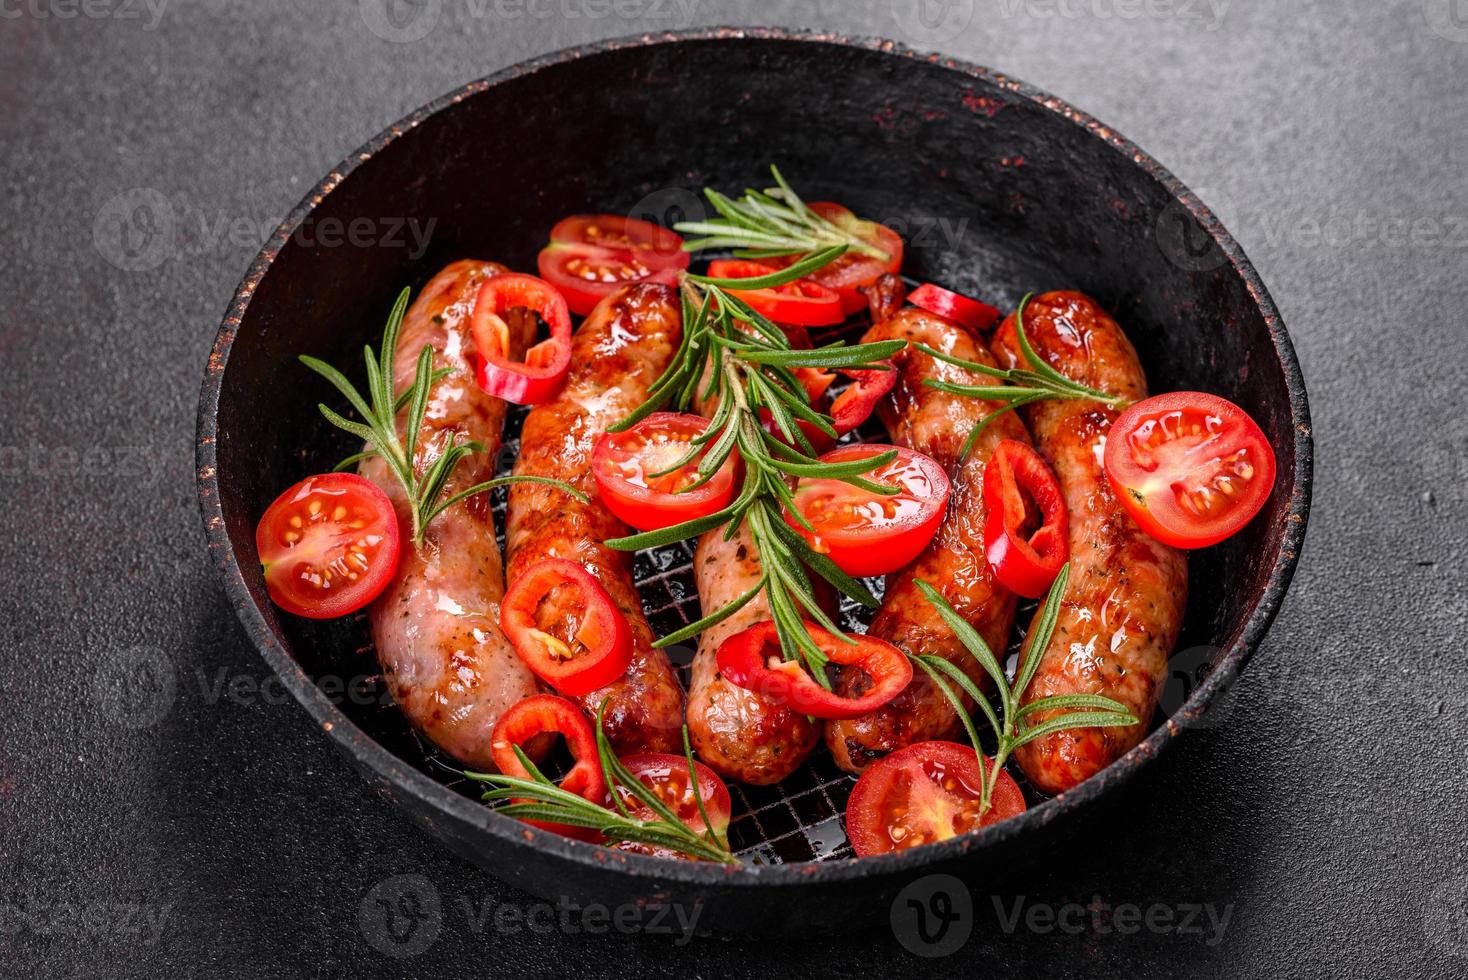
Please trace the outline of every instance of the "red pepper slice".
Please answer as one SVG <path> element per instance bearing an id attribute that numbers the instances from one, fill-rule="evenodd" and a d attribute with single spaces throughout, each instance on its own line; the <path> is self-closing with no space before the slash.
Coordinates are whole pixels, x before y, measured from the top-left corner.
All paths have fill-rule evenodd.
<path id="1" fill-rule="evenodd" d="M 566 301 L 559 291 L 543 280 L 525 274 L 507 273 L 486 278 L 476 297 L 471 323 L 473 335 L 479 356 L 478 383 L 488 393 L 516 404 L 540 404 L 552 398 L 560 388 L 570 365 L 571 351 L 571 318 Z M 549 327 L 552 336 L 527 350 L 523 363 L 507 360 L 508 326 L 502 318 L 507 311 L 516 307 L 534 310 Z"/>
<path id="2" fill-rule="evenodd" d="M 846 369 L 841 371 L 855 382 L 838 395 L 832 405 L 829 413 L 836 431 L 842 435 L 854 430 L 866 421 L 872 414 L 878 401 L 895 387 L 897 374 L 890 361 L 883 361 L 888 370 L 870 369 Z"/>
<path id="3" fill-rule="evenodd" d="M 607 788 L 592 727 L 583 713 L 574 704 L 553 695 L 535 695 L 518 702 L 501 716 L 491 735 L 491 756 L 502 774 L 529 779 L 529 773 L 516 756 L 511 746 L 522 746 L 540 736 L 558 734 L 564 737 L 575 762 L 571 769 L 558 784 L 560 788 L 600 804 L 607 798 Z M 529 819 L 530 824 L 557 833 L 582 839 L 591 839 L 598 836 L 594 830 Z"/>
<path id="4" fill-rule="evenodd" d="M 841 307 L 841 298 L 837 292 L 808 278 L 802 278 L 781 286 L 755 290 L 727 290 L 775 323 L 802 326 L 818 326 L 840 324 L 844 318 Z M 738 279 L 762 277 L 780 271 L 777 267 L 752 261 L 721 259 L 710 263 L 708 276 L 721 279 Z"/>
<path id="5" fill-rule="evenodd" d="M 879 400 L 895 386 L 897 378 L 896 370 L 860 369 L 840 369 L 839 373 L 853 379 L 853 383 L 840 393 L 826 411 L 839 437 L 858 428 L 871 416 Z M 795 368 L 794 373 L 805 389 L 810 404 L 820 410 L 820 400 L 837 377 L 837 373 L 810 368 Z M 818 454 L 828 451 L 836 442 L 825 432 L 802 420 L 795 421 Z M 759 413 L 763 427 L 782 442 L 786 442 L 768 409 L 760 408 Z M 891 365 L 890 360 L 876 363 Z"/>
<path id="6" fill-rule="evenodd" d="M 870 677 L 872 684 L 860 698 L 844 698 L 822 687 L 797 661 L 785 661 L 780 651 L 778 635 L 774 621 L 765 621 L 727 639 L 716 654 L 719 673 L 736 686 L 782 702 L 798 713 L 824 719 L 849 719 L 869 714 L 896 697 L 911 682 L 913 671 L 910 661 L 898 648 L 883 640 L 869 635 L 853 635 L 854 644 L 843 642 L 839 637 L 811 623 L 804 624 L 817 645 L 831 661 L 841 666 L 858 668 Z"/>
<path id="7" fill-rule="evenodd" d="M 1044 596 L 1068 558 L 1068 509 L 1056 477 L 1047 464 L 1030 445 L 1008 439 L 999 445 L 984 471 L 983 496 L 986 513 L 984 532 L 987 560 L 998 580 L 1016 594 L 1035 599 Z M 1030 511 L 1026 494 L 1040 512 L 1040 527 L 1026 536 L 1023 529 Z"/>
<path id="8" fill-rule="evenodd" d="M 992 306 L 932 284 L 922 284 L 907 297 L 910 303 L 936 315 L 949 319 L 976 332 L 989 329 L 1001 317 L 1001 312 Z"/>
<path id="9" fill-rule="evenodd" d="M 564 559 L 547 559 L 531 565 L 510 586 L 501 605 L 500 625 L 519 657 L 537 677 L 561 693 L 574 696 L 590 694 L 625 674 L 633 653 L 630 626 L 603 586 L 580 564 Z M 571 636 L 560 638 L 540 629 L 535 615 L 540 603 L 559 590 L 571 590 L 575 597 L 570 606 L 580 608 L 579 617 L 570 624 Z M 564 601 L 564 593 L 557 596 L 558 605 Z"/>

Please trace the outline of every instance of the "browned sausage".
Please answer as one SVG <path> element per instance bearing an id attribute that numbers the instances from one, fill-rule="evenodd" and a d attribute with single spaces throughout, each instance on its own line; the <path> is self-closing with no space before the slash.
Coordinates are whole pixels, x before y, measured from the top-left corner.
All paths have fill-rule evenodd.
<path id="1" fill-rule="evenodd" d="M 701 633 L 692 665 L 688 707 L 689 737 L 701 760 L 721 775 L 755 785 L 770 785 L 790 775 L 810 753 L 819 740 L 820 727 L 804 715 L 791 711 L 784 703 L 734 685 L 717 673 L 717 650 L 727 638 L 772 617 L 763 591 L 735 614 Z M 710 614 L 755 586 L 762 574 L 758 551 L 745 524 L 726 542 L 724 527 L 704 534 L 699 540 L 693 559 L 702 610 Z M 788 330 L 793 347 L 810 347 L 810 341 L 804 327 Z M 718 403 L 714 401 L 698 406 L 703 415 L 712 415 Z"/>
<path id="2" fill-rule="evenodd" d="M 488 495 L 482 494 L 451 507 L 426 529 L 424 546 L 416 550 L 405 536 L 396 576 L 369 611 L 376 652 L 392 696 L 414 726 L 443 751 L 475 769 L 494 771 L 489 735 L 504 710 L 537 691 L 537 680 L 519 659 L 499 629 L 499 605 L 504 592 L 503 572 Z M 480 283 L 489 276 L 509 271 L 493 263 L 463 260 L 452 264 L 431 280 L 405 315 L 396 351 L 394 384 L 399 392 L 411 386 L 419 352 L 426 343 L 435 349 L 434 367 L 455 372 L 433 385 L 413 464 L 420 475 L 439 457 L 451 433 L 459 443 L 478 441 L 487 449 L 462 461 L 451 476 L 445 496 L 493 477 L 507 406 L 478 387 L 470 358 L 474 348 L 468 319 Z M 380 458 L 364 460 L 359 471 L 384 489 L 393 501 L 403 528 L 412 524 L 403 489 Z M 523 350 L 534 326 L 533 318 L 511 317 L 512 344 Z"/>
<path id="3" fill-rule="evenodd" d="M 993 364 L 992 356 L 969 333 L 951 321 L 910 306 L 871 327 L 862 342 L 901 338 L 911 343 L 894 358 L 900 377 L 891 394 L 877 406 L 893 442 L 932 457 L 947 471 L 953 484 L 947 513 L 933 542 L 913 563 L 888 577 L 882 604 L 868 631 L 913 655 L 936 655 L 955 663 L 980 684 L 988 677 L 915 586 L 920 579 L 936 588 L 1002 658 L 1014 616 L 1015 597 L 993 578 L 984 554 L 983 529 L 985 513 L 982 492 L 983 470 L 999 442 L 1006 439 L 1028 440 L 1023 424 L 1010 412 L 987 427 L 967 459 L 959 460 L 962 445 L 975 424 L 1001 405 L 937 391 L 922 384 L 929 378 L 964 384 L 993 384 L 982 375 L 937 360 L 910 345 L 919 343 L 974 363 Z M 855 719 L 827 722 L 824 737 L 839 767 L 855 773 L 891 751 L 921 741 L 954 737 L 958 733 L 959 716 L 924 671 L 918 670 L 908 688 L 878 711 Z M 844 669 L 835 690 L 846 697 L 860 696 L 870 685 L 870 679 L 858 670 Z"/>
<path id="4" fill-rule="evenodd" d="M 719 646 L 730 636 L 772 617 L 763 592 L 732 616 L 701 633 L 693 662 L 688 709 L 689 736 L 702 761 L 722 775 L 756 785 L 768 785 L 786 778 L 809 754 L 819 740 L 820 728 L 805 716 L 791 711 L 784 703 L 734 685 L 718 674 L 716 657 Z M 723 540 L 724 528 L 709 532 L 699 539 L 694 560 L 699 594 L 704 611 L 711 612 L 752 588 L 762 575 L 759 555 L 745 524 L 731 541 Z"/>
<path id="5" fill-rule="evenodd" d="M 1070 579 L 1054 633 L 1023 703 L 1055 694 L 1097 693 L 1124 703 L 1142 722 L 1136 726 L 1065 731 L 1020 748 L 1015 757 L 1033 785 L 1047 793 L 1061 793 L 1095 774 L 1135 746 L 1147 731 L 1182 620 L 1188 591 L 1185 555 L 1144 535 L 1115 498 L 1100 463 L 1105 438 L 1118 413 L 1093 401 L 1048 401 L 1025 410 L 1038 449 L 1054 469 L 1067 502 L 1070 525 Z M 1036 352 L 1061 374 L 1092 387 L 1133 400 L 1146 397 L 1146 380 L 1133 347 L 1115 321 L 1091 298 L 1076 292 L 1054 292 L 1037 297 L 1026 307 L 1025 332 Z M 1021 364 L 1012 314 L 996 333 L 992 347 L 1003 367 Z"/>
<path id="6" fill-rule="evenodd" d="M 571 368 L 562 391 L 553 401 L 533 408 L 525 420 L 515 474 L 547 477 L 567 482 L 593 498 L 583 505 L 556 488 L 528 483 L 511 486 L 507 516 L 507 554 L 511 582 L 528 566 L 546 558 L 564 558 L 582 564 L 607 590 L 632 627 L 634 655 L 625 677 L 576 701 L 591 715 L 606 701 L 605 729 L 618 754 L 643 751 L 680 751 L 684 701 L 682 688 L 665 652 L 653 649 L 654 634 L 643 612 L 632 574 L 632 554 L 607 548 L 604 541 L 631 533 L 599 500 L 590 460 L 597 438 L 646 400 L 647 391 L 671 360 L 681 337 L 681 310 L 675 290 L 657 283 L 627 286 L 605 299 L 588 317 L 573 337 Z M 558 588 L 542 602 L 537 616 L 541 628 L 565 642 L 578 628 L 579 603 Z"/>

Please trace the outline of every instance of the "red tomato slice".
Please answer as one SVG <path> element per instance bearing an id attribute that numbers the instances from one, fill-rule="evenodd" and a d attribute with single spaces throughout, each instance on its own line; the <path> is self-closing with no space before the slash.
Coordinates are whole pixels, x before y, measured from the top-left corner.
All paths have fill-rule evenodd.
<path id="1" fill-rule="evenodd" d="M 980 816 L 981 773 L 975 749 L 952 742 L 936 741 L 919 743 L 895 751 L 866 769 L 851 792 L 846 812 L 846 830 L 857 856 L 867 857 L 947 840 L 1022 813 L 1027 807 L 1020 788 L 1006 771 L 999 774 L 988 810 Z M 994 763 L 985 758 L 985 770 Z"/>
<path id="2" fill-rule="evenodd" d="M 837 292 L 840 297 L 843 315 L 848 316 L 861 311 L 867 304 L 866 297 L 858 290 L 872 284 L 883 274 L 900 272 L 904 254 L 904 243 L 898 234 L 884 225 L 861 219 L 844 206 L 831 202 L 812 202 L 808 205 L 812 211 L 844 230 L 853 231 L 865 242 L 886 253 L 886 261 L 860 252 L 849 251 L 833 262 L 812 273 L 808 278 Z M 782 267 L 794 263 L 800 256 L 786 256 L 763 260 Z"/>
<path id="3" fill-rule="evenodd" d="M 335 473 L 309 477 L 284 492 L 267 508 L 256 529 L 256 544 L 271 599 L 288 612 L 315 620 L 340 617 L 366 606 L 384 590 L 397 567 L 400 545 L 399 525 L 390 499 L 375 483 L 353 473 Z"/>
<path id="4" fill-rule="evenodd" d="M 556 224 L 550 234 L 550 242 L 588 246 L 630 254 L 638 261 L 653 269 L 687 269 L 692 256 L 683 249 L 684 239 L 674 232 L 649 222 L 610 214 L 585 214 L 567 217 Z"/>
<path id="5" fill-rule="evenodd" d="M 922 284 L 907 297 L 909 302 L 927 311 L 954 321 L 975 332 L 987 330 L 998 320 L 1001 314 L 998 309 L 981 302 L 931 284 Z"/>
<path id="6" fill-rule="evenodd" d="M 984 470 L 982 492 L 985 509 L 984 537 L 987 560 L 998 580 L 1017 595 L 1037 599 L 1046 593 L 1069 557 L 1068 509 L 1056 476 L 1037 452 L 1028 444 L 1007 439 L 998 446 Z M 1033 531 L 1025 529 L 1031 510 L 1027 497 L 1039 513 L 1041 525 Z"/>
<path id="7" fill-rule="evenodd" d="M 517 404 L 539 404 L 550 400 L 559 390 L 569 369 L 571 353 L 571 323 L 566 301 L 551 284 L 528 275 L 511 273 L 492 276 L 484 281 L 476 296 L 471 322 L 471 327 L 479 359 L 478 384 L 492 395 Z M 527 350 L 522 363 L 508 359 L 509 329 L 502 316 L 514 307 L 534 310 L 550 329 L 550 337 Z"/>
<path id="8" fill-rule="evenodd" d="M 946 511 L 950 485 L 946 473 L 935 460 L 909 449 L 877 444 L 859 444 L 840 447 L 820 457 L 821 462 L 836 463 L 871 457 L 895 449 L 899 455 L 894 461 L 862 476 L 868 481 L 901 487 L 897 495 L 881 496 L 832 478 L 801 478 L 794 493 L 794 508 L 816 529 L 813 535 L 787 509 L 785 521 L 808 541 L 816 552 L 825 554 L 849 575 L 870 576 L 893 572 L 915 559 L 934 537 Z"/>
<path id="9" fill-rule="evenodd" d="M 708 815 L 710 828 L 704 821 L 690 784 L 687 760 L 683 756 L 663 753 L 640 753 L 619 759 L 629 771 L 658 796 L 685 825 L 701 833 L 708 827 L 717 839 L 727 845 L 727 831 L 731 814 L 731 799 L 727 787 L 711 769 L 699 762 L 694 763 L 699 796 Z M 657 818 L 653 810 L 620 785 L 616 791 L 634 819 L 648 820 Z M 613 847 L 629 852 L 688 860 L 688 856 L 668 849 L 632 842 L 620 842 Z"/>
<path id="10" fill-rule="evenodd" d="M 630 282 L 653 281 L 676 285 L 678 271 L 688 268 L 691 257 L 683 248 L 683 239 L 675 233 L 649 222 L 608 214 L 570 216 L 558 222 L 552 230 L 550 243 L 539 255 L 537 265 L 541 276 L 555 285 L 565 295 L 571 311 L 579 315 L 588 315 L 602 299 Z"/>
<path id="11" fill-rule="evenodd" d="M 592 725 L 577 707 L 564 699 L 550 695 L 535 695 L 518 702 L 502 715 L 491 733 L 491 751 L 493 760 L 502 774 L 529 779 L 529 773 L 514 753 L 512 746 L 521 746 L 542 736 L 559 734 L 564 737 L 575 762 L 572 768 L 557 784 L 560 788 L 599 804 L 608 797 Z M 592 840 L 600 836 L 598 832 L 587 828 L 527 819 L 531 825 L 578 839 Z"/>
<path id="12" fill-rule="evenodd" d="M 1114 422 L 1105 444 L 1104 467 L 1114 492 L 1133 519 L 1150 537 L 1183 550 L 1210 546 L 1238 532 L 1261 510 L 1273 489 L 1276 473 L 1276 456 L 1259 426 L 1241 408 L 1215 395 L 1197 392 L 1174 392 L 1143 400 L 1124 411 Z"/>
<path id="13" fill-rule="evenodd" d="M 592 471 L 602 502 L 623 522 L 641 531 L 657 530 L 717 512 L 727 506 L 735 493 L 736 460 L 733 453 L 708 482 L 694 489 L 686 491 L 702 478 L 698 468 L 704 453 L 670 473 L 661 472 L 676 464 L 693 448 L 692 440 L 705 432 L 709 421 L 696 415 L 661 412 L 653 414 L 624 432 L 602 434 L 593 451 Z"/>
<path id="14" fill-rule="evenodd" d="M 855 644 L 843 642 L 839 637 L 807 621 L 805 627 L 823 654 L 838 665 L 859 670 L 869 678 L 860 697 L 848 698 L 823 688 L 799 662 L 785 660 L 781 652 L 777 628 L 773 621 L 765 621 L 727 639 L 716 653 L 718 672 L 732 684 L 784 703 L 795 712 L 822 719 L 850 719 L 869 714 L 899 695 L 909 685 L 914 672 L 910 661 L 900 649 L 878 637 L 852 634 Z"/>
<path id="15" fill-rule="evenodd" d="M 780 286 L 756 290 L 729 289 L 730 294 L 738 298 L 775 323 L 799 326 L 818 326 L 839 324 L 844 319 L 839 294 L 805 277 Z M 722 259 L 711 262 L 708 272 L 709 277 L 723 279 L 744 279 L 764 276 L 780 271 L 778 267 L 750 261 Z"/>
<path id="16" fill-rule="evenodd" d="M 589 694 L 624 676 L 632 656 L 632 635 L 626 619 L 604 587 L 580 564 L 564 559 L 545 559 L 530 566 L 510 585 L 501 604 L 500 625 L 517 654 L 536 676 L 559 692 L 577 697 Z M 559 624 L 559 637 L 540 629 L 536 616 L 539 605 L 554 592 L 562 609 L 569 600 L 575 612 L 571 625 Z"/>
<path id="17" fill-rule="evenodd" d="M 625 285 L 636 282 L 649 281 L 675 286 L 679 269 L 675 266 L 656 267 L 632 252 L 577 244 L 553 242 L 539 253 L 537 264 L 540 275 L 563 293 L 572 312 L 584 316 L 590 314 L 603 299 Z"/>

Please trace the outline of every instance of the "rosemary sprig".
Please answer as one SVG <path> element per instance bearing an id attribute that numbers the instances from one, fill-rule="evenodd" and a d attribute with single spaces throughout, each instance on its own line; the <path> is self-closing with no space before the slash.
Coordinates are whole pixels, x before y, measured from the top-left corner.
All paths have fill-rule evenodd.
<path id="1" fill-rule="evenodd" d="M 759 259 L 817 252 L 835 246 L 845 246 L 886 263 L 890 255 L 859 236 L 854 230 L 841 227 L 811 210 L 786 182 L 777 167 L 772 166 L 771 171 L 777 186 L 760 191 L 749 189 L 737 202 L 710 188 L 704 192 L 720 217 L 708 221 L 677 223 L 674 229 L 684 234 L 707 236 L 688 241 L 684 247 L 688 250 L 735 249 L 735 255 L 741 258 Z"/>
<path id="2" fill-rule="evenodd" d="M 1070 566 L 1067 562 L 1052 585 L 1035 624 L 1026 640 L 1014 684 L 1008 683 L 1000 661 L 975 629 L 927 582 L 917 581 L 919 590 L 994 682 L 1000 709 L 998 715 L 970 676 L 955 664 L 936 655 L 911 656 L 952 703 L 979 757 L 982 778 L 980 816 L 989 809 L 998 777 L 1015 748 L 1063 730 L 1133 725 L 1139 722 L 1121 703 L 1098 694 L 1051 695 L 1021 706 L 1022 695 L 1031 682 L 1053 634 L 1068 581 Z M 991 766 L 986 770 L 978 732 L 950 680 L 974 700 L 997 735 L 997 745 Z M 1025 721 L 1037 713 L 1058 710 L 1066 712 L 1036 723 Z"/>
<path id="3" fill-rule="evenodd" d="M 597 747 L 614 810 L 557 787 L 516 745 L 512 748 L 531 778 L 465 771 L 466 778 L 494 787 L 483 794 L 483 801 L 504 804 L 496 807 L 497 812 L 514 818 L 539 820 L 598 830 L 609 842 L 630 842 L 665 848 L 691 857 L 728 864 L 739 864 L 725 841 L 714 834 L 698 783 L 686 726 L 683 735 L 691 789 L 705 828 L 702 834 L 685 824 L 657 795 L 631 773 L 613 753 L 602 723 L 605 709 L 604 701 L 595 719 Z M 657 819 L 641 820 L 633 817 L 617 791 L 620 786 L 653 811 Z"/>
<path id="4" fill-rule="evenodd" d="M 1001 369 L 960 359 L 923 344 L 916 344 L 917 349 L 936 359 L 1004 382 L 996 385 L 965 385 L 929 378 L 922 384 L 937 390 L 962 396 L 1005 403 L 1004 407 L 984 417 L 971 429 L 960 454 L 966 457 L 979 437 L 995 419 L 1006 413 L 1040 401 L 1085 399 L 1116 407 L 1127 405 L 1130 400 L 1083 385 L 1061 374 L 1039 357 L 1028 340 L 1024 326 L 1024 312 L 1034 293 L 1029 293 L 1021 300 L 1016 312 L 1016 334 L 1021 351 L 1031 368 Z"/>
<path id="5" fill-rule="evenodd" d="M 462 460 L 486 448 L 476 441 L 459 443 L 451 433 L 440 456 L 419 477 L 413 461 L 432 385 L 453 372 L 448 369 L 433 370 L 433 346 L 425 344 L 419 353 L 413 384 L 398 397 L 393 394 L 394 366 L 398 339 L 411 291 L 405 287 L 398 296 L 390 314 L 378 352 L 364 346 L 368 394 L 365 398 L 341 372 L 320 359 L 301 354 L 300 361 L 335 386 L 363 420 L 358 422 L 347 419 L 324 404 L 318 406 L 325 419 L 362 440 L 368 448 L 343 460 L 335 469 L 340 470 L 370 456 L 378 454 L 405 489 L 412 516 L 412 540 L 421 548 L 427 526 L 448 508 L 473 495 L 510 483 L 531 482 L 554 485 L 586 504 L 588 497 L 569 485 L 549 478 L 509 476 L 483 482 L 440 500 L 453 471 Z M 398 435 L 397 414 L 406 407 L 407 413 L 403 439 Z"/>
<path id="6" fill-rule="evenodd" d="M 728 280 L 685 274 L 681 286 L 685 328 L 682 343 L 669 367 L 651 387 L 647 401 L 611 429 L 620 432 L 665 406 L 686 411 L 697 402 L 718 401 L 706 431 L 696 439 L 688 454 L 668 468 L 668 473 L 699 459 L 699 478 L 687 491 L 707 482 L 736 451 L 745 465 L 742 489 L 730 506 L 714 514 L 668 528 L 607 541 L 608 546 L 626 551 L 659 546 L 724 527 L 728 539 L 746 525 L 760 557 L 762 576 L 755 586 L 722 608 L 656 642 L 659 647 L 681 642 L 720 622 L 764 592 L 787 660 L 801 658 L 819 682 L 828 686 L 826 659 L 803 625 L 807 618 L 839 636 L 841 631 L 816 600 L 808 569 L 860 604 L 875 608 L 877 601 L 868 589 L 819 553 L 785 523 L 781 510 L 793 500 L 789 478 L 828 476 L 884 495 L 899 489 L 862 479 L 862 475 L 893 460 L 892 452 L 841 465 L 822 464 L 799 422 L 803 421 L 833 438 L 838 436 L 829 417 L 813 408 L 794 368 L 884 368 L 879 363 L 906 346 L 902 339 L 850 346 L 839 343 L 812 350 L 794 350 L 782 330 L 728 290 L 768 288 L 796 280 L 846 252 L 842 243 L 804 257 L 780 272 L 755 279 Z M 760 410 L 766 411 L 784 442 L 762 425 Z"/>

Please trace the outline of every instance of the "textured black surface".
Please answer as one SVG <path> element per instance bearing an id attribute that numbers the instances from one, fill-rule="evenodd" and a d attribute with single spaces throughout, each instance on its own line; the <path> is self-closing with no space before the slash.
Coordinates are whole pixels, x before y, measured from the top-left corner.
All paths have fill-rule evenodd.
<path id="1" fill-rule="evenodd" d="M 631 30 L 688 26 L 677 3 L 640 6 L 645 18 L 536 16 L 513 6 L 446 4 L 436 28 L 417 43 L 388 44 L 367 30 L 355 4 L 294 3 L 256 14 L 216 4 L 167 6 L 158 20 L 22 18 L 0 20 L 0 174 L 5 180 L 0 337 L 6 380 L 3 492 L 6 643 L 0 669 L 0 972 L 28 975 L 475 973 L 841 973 L 932 969 L 883 935 L 796 947 L 698 940 L 689 944 L 537 931 L 494 909 L 533 910 L 533 902 L 441 851 L 370 793 L 278 689 L 238 629 L 203 558 L 192 494 L 190 447 L 198 370 L 236 279 L 266 234 L 316 177 L 383 124 L 458 83 L 542 51 Z M 1290 325 L 1310 381 L 1320 459 L 1311 541 L 1285 611 L 1216 725 L 1185 740 L 1129 789 L 1126 823 L 1096 827 L 1094 852 L 1025 888 L 1027 905 L 1097 904 L 1233 905 L 1224 935 L 1116 934 L 1104 914 L 1080 936 L 1005 926 L 980 882 L 971 882 L 978 921 L 961 968 L 1084 976 L 1102 972 L 1461 974 L 1468 954 L 1468 860 L 1460 740 L 1464 727 L 1462 526 L 1468 430 L 1460 419 L 1465 299 L 1468 35 L 1436 0 L 1386 5 L 1227 4 L 1215 28 L 1151 6 L 1132 19 L 1108 4 L 1069 4 L 1084 16 L 1043 16 L 1051 5 L 995 2 L 954 38 L 895 21 L 888 5 L 764 3 L 757 10 L 696 4 L 691 22 L 782 22 L 896 36 L 1010 70 L 1117 125 L 1202 194 L 1249 251 Z M 413 883 L 375 884 L 400 873 L 424 874 L 440 901 L 441 930 L 416 960 L 394 961 L 372 910 Z M 117 195 L 141 186 L 167 196 L 178 218 L 172 247 L 124 253 L 107 229 Z M 136 907 L 164 920 L 133 935 Z M 119 691 L 116 678 L 164 680 Z"/>
<path id="2" fill-rule="evenodd" d="M 451 847 L 532 894 L 608 904 L 657 901 L 697 904 L 726 932 L 798 934 L 836 921 L 853 933 L 880 921 L 913 878 L 963 866 L 993 889 L 1032 873 L 1070 831 L 1100 820 L 1093 803 L 1147 764 L 1227 686 L 1274 616 L 1298 556 L 1308 500 L 1309 421 L 1294 356 L 1257 279 L 1225 235 L 1213 246 L 1160 166 L 1109 130 L 1050 96 L 973 66 L 934 62 L 888 43 L 723 28 L 625 39 L 558 52 L 456 90 L 376 137 L 327 176 L 253 262 L 221 327 L 201 392 L 198 465 L 201 509 L 211 552 L 247 632 L 284 681 L 376 787 Z M 1126 323 L 1157 390 L 1206 387 L 1236 401 L 1260 422 L 1278 455 L 1279 475 L 1267 510 L 1242 534 L 1191 559 L 1188 613 L 1179 645 L 1196 678 L 1214 668 L 1193 699 L 1165 698 L 1174 718 L 1097 778 L 988 832 L 878 861 L 829 860 L 823 868 L 771 866 L 770 858 L 800 859 L 802 848 L 783 846 L 740 875 L 710 865 L 634 862 L 501 820 L 439 784 L 453 780 L 389 706 L 333 705 L 318 687 L 353 671 L 354 652 L 367 646 L 359 626 L 282 617 L 266 597 L 253 538 L 258 515 L 283 486 L 329 465 L 353 447 L 323 424 L 294 356 L 301 349 L 344 354 L 375 336 L 371 313 L 387 305 L 393 283 L 418 281 L 460 254 L 496 255 L 521 268 L 550 225 L 567 212 L 628 207 L 670 222 L 695 210 L 699 185 L 737 186 L 772 160 L 814 197 L 833 197 L 904 230 L 911 246 L 904 270 L 1008 305 L 1039 283 L 1064 283 L 1094 294 Z M 433 248 L 418 259 L 371 236 L 327 244 L 328 225 L 383 227 L 394 213 L 434 222 Z M 669 157 L 626 135 L 698 128 L 710 104 L 721 104 L 719 124 Z M 817 762 L 757 797 L 771 819 L 819 779 Z M 841 162 L 833 167 L 830 146 L 783 124 L 785 116 L 823 119 Z M 667 589 L 695 589 L 688 575 L 643 583 L 643 601 L 655 610 Z M 804 851 L 829 853 L 840 842 L 830 826 L 819 826 Z M 772 845 L 796 824 L 793 809 L 761 829 Z M 788 910 L 782 922 L 769 923 L 766 909 L 775 894 Z M 578 93 L 584 113 L 561 112 L 564 92 Z M 652 617 L 659 633 L 692 620 L 668 622 Z"/>

